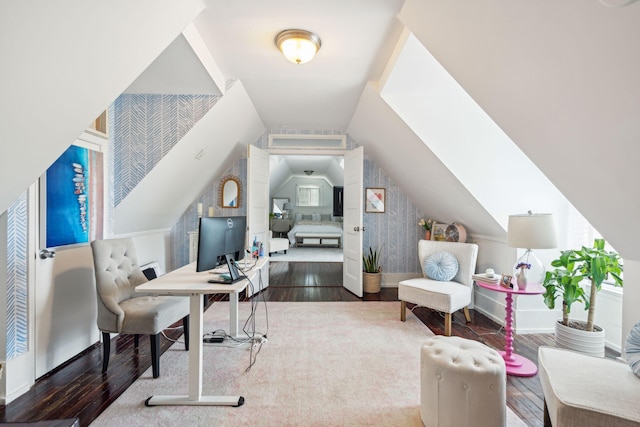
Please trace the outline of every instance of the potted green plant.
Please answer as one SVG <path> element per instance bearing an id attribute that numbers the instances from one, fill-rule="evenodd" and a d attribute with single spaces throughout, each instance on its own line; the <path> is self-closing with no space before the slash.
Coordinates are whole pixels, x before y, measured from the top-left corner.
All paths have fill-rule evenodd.
<path id="1" fill-rule="evenodd" d="M 545 303 L 550 309 L 554 309 L 557 298 L 562 297 L 562 320 L 556 323 L 556 342 L 560 346 L 600 357 L 604 355 L 604 329 L 594 324 L 597 293 L 601 290 L 603 282 L 611 277 L 615 286 L 623 286 L 623 281 L 620 275 L 623 269 L 621 259 L 617 253 L 605 250 L 605 239 L 595 239 L 592 248 L 583 247 L 579 250 L 568 250 L 562 251 L 560 257 L 551 263 L 554 270 L 547 272 L 542 285 L 545 289 L 544 298 Z M 571 306 L 574 302 L 582 302 L 588 312 L 586 322 L 569 318 Z M 584 279 L 591 281 L 590 291 L 588 297 L 582 285 Z"/>
<path id="2" fill-rule="evenodd" d="M 368 252 L 363 252 L 363 289 L 365 293 L 376 293 L 380 292 L 381 284 L 381 272 L 382 268 L 380 265 L 380 260 L 381 250 L 369 247 Z"/>

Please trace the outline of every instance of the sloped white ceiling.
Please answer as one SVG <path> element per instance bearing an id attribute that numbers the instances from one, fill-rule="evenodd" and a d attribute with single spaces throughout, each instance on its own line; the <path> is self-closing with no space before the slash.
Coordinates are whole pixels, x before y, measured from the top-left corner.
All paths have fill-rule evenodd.
<path id="1" fill-rule="evenodd" d="M 478 202 L 444 165 L 394 112 L 380 96 L 373 85 L 369 83 L 363 93 L 355 114 L 348 129 L 349 134 L 360 144 L 364 146 L 368 157 L 373 160 L 382 168 L 413 202 L 421 210 L 434 219 L 445 223 L 458 222 L 464 224 L 470 233 L 506 238 L 505 230 Z"/>
<path id="2" fill-rule="evenodd" d="M 63 3 L 40 1 L 7 0 L 2 3 L 0 14 L 0 25 L 3 35 L 0 44 L 2 67 L 0 111 L 0 142 L 2 149 L 0 160 L 0 212 L 4 210 L 43 173 L 46 169 L 136 78 L 178 35 L 198 14 L 205 6 L 198 0 L 173 1 L 156 0 L 93 2 L 70 0 Z"/>
<path id="3" fill-rule="evenodd" d="M 209 26 L 200 28 L 224 75 L 242 80 L 266 126 L 272 130 L 286 126 L 293 129 L 332 130 L 346 129 L 366 80 L 376 77 L 381 70 L 376 68 L 379 53 L 388 45 L 392 47 L 395 41 L 387 39 L 397 24 L 395 17 L 404 0 L 300 0 L 293 2 L 286 0 L 246 0 L 242 1 L 206 0 Z M 296 66 L 285 59 L 275 45 L 275 37 L 281 31 L 290 28 L 301 28 L 318 33 L 323 45 L 312 62 Z"/>
<path id="4" fill-rule="evenodd" d="M 456 82 L 415 37 L 407 31 L 398 43 L 393 59 L 389 64 L 384 81 L 379 84 L 380 95 L 418 137 L 493 218 L 506 230 L 509 215 L 530 211 L 554 213 L 559 223 L 566 215 L 570 205 L 557 189 Z M 565 236 L 562 235 L 560 247 L 564 247 Z"/>
<path id="5" fill-rule="evenodd" d="M 499 2 L 488 0 L 449 2 L 434 0 L 406 0 L 399 17 L 457 81 L 599 231 L 625 258 L 640 260 L 640 228 L 634 225 L 640 215 L 640 202 L 636 188 L 640 178 L 640 169 L 636 164 L 640 154 L 640 125 L 640 86 L 637 82 L 640 71 L 640 2 L 621 8 L 604 7 L 598 0 L 551 0 Z"/>
<path id="6" fill-rule="evenodd" d="M 125 91 L 125 93 L 142 94 L 211 95 L 221 95 L 222 91 L 216 85 L 200 60 L 189 44 L 184 35 L 180 34 Z"/>

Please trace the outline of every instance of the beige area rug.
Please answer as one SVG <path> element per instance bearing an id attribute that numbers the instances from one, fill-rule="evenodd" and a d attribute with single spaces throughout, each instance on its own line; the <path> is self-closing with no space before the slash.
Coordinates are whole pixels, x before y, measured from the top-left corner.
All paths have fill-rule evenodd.
<path id="1" fill-rule="evenodd" d="M 275 262 L 279 261 L 286 262 L 343 262 L 343 249 L 341 248 L 304 247 L 290 247 L 286 254 L 279 252 L 271 253 L 270 261 Z"/>
<path id="2" fill-rule="evenodd" d="M 161 358 L 161 377 L 153 380 L 150 369 L 92 423 L 92 427 L 109 426 L 335 426 L 422 426 L 420 415 L 420 347 L 433 334 L 414 316 L 408 316 L 406 323 L 398 320 L 398 302 L 268 302 L 266 311 L 262 302 L 258 307 L 256 317 L 256 331 L 267 333 L 265 314 L 268 310 L 268 341 L 264 343 L 251 370 L 246 372 L 250 353 L 248 347 L 229 347 L 205 344 L 203 393 L 210 395 L 242 395 L 246 400 L 242 407 L 188 407 L 184 406 L 146 407 L 143 402 L 152 395 L 173 394 L 187 394 L 187 355 L 181 344 L 174 344 Z M 228 302 L 216 302 L 205 313 L 204 324 L 206 333 L 221 328 L 228 331 Z M 525 426 L 508 408 L 509 426 Z M 241 319 L 247 319 L 250 303 L 240 303 Z"/>

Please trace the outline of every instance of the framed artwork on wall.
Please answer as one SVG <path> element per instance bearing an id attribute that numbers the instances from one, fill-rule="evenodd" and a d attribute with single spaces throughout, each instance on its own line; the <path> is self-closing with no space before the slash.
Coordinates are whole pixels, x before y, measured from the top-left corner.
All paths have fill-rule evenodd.
<path id="1" fill-rule="evenodd" d="M 365 195 L 365 212 L 370 213 L 385 213 L 385 188 L 366 188 Z"/>
<path id="2" fill-rule="evenodd" d="M 86 243 L 96 239 L 101 239 L 103 235 L 104 177 L 103 172 L 103 156 L 101 152 L 78 146 L 72 145 L 47 169 L 42 185 L 45 211 L 44 220 L 44 243 L 43 247 L 47 248 Z"/>
<path id="3" fill-rule="evenodd" d="M 432 226 L 431 240 L 438 241 L 444 241 L 446 237 L 446 230 L 448 226 L 448 224 L 440 223 L 434 223 Z"/>

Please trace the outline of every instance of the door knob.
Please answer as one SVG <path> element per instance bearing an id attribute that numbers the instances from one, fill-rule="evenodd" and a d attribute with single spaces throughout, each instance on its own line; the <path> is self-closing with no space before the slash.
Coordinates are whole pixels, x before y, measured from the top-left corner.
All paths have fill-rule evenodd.
<path id="1" fill-rule="evenodd" d="M 40 249 L 39 255 L 40 259 L 54 258 L 55 256 L 55 251 L 52 250 L 50 251 L 46 249 L 42 249 L 41 251 Z"/>

